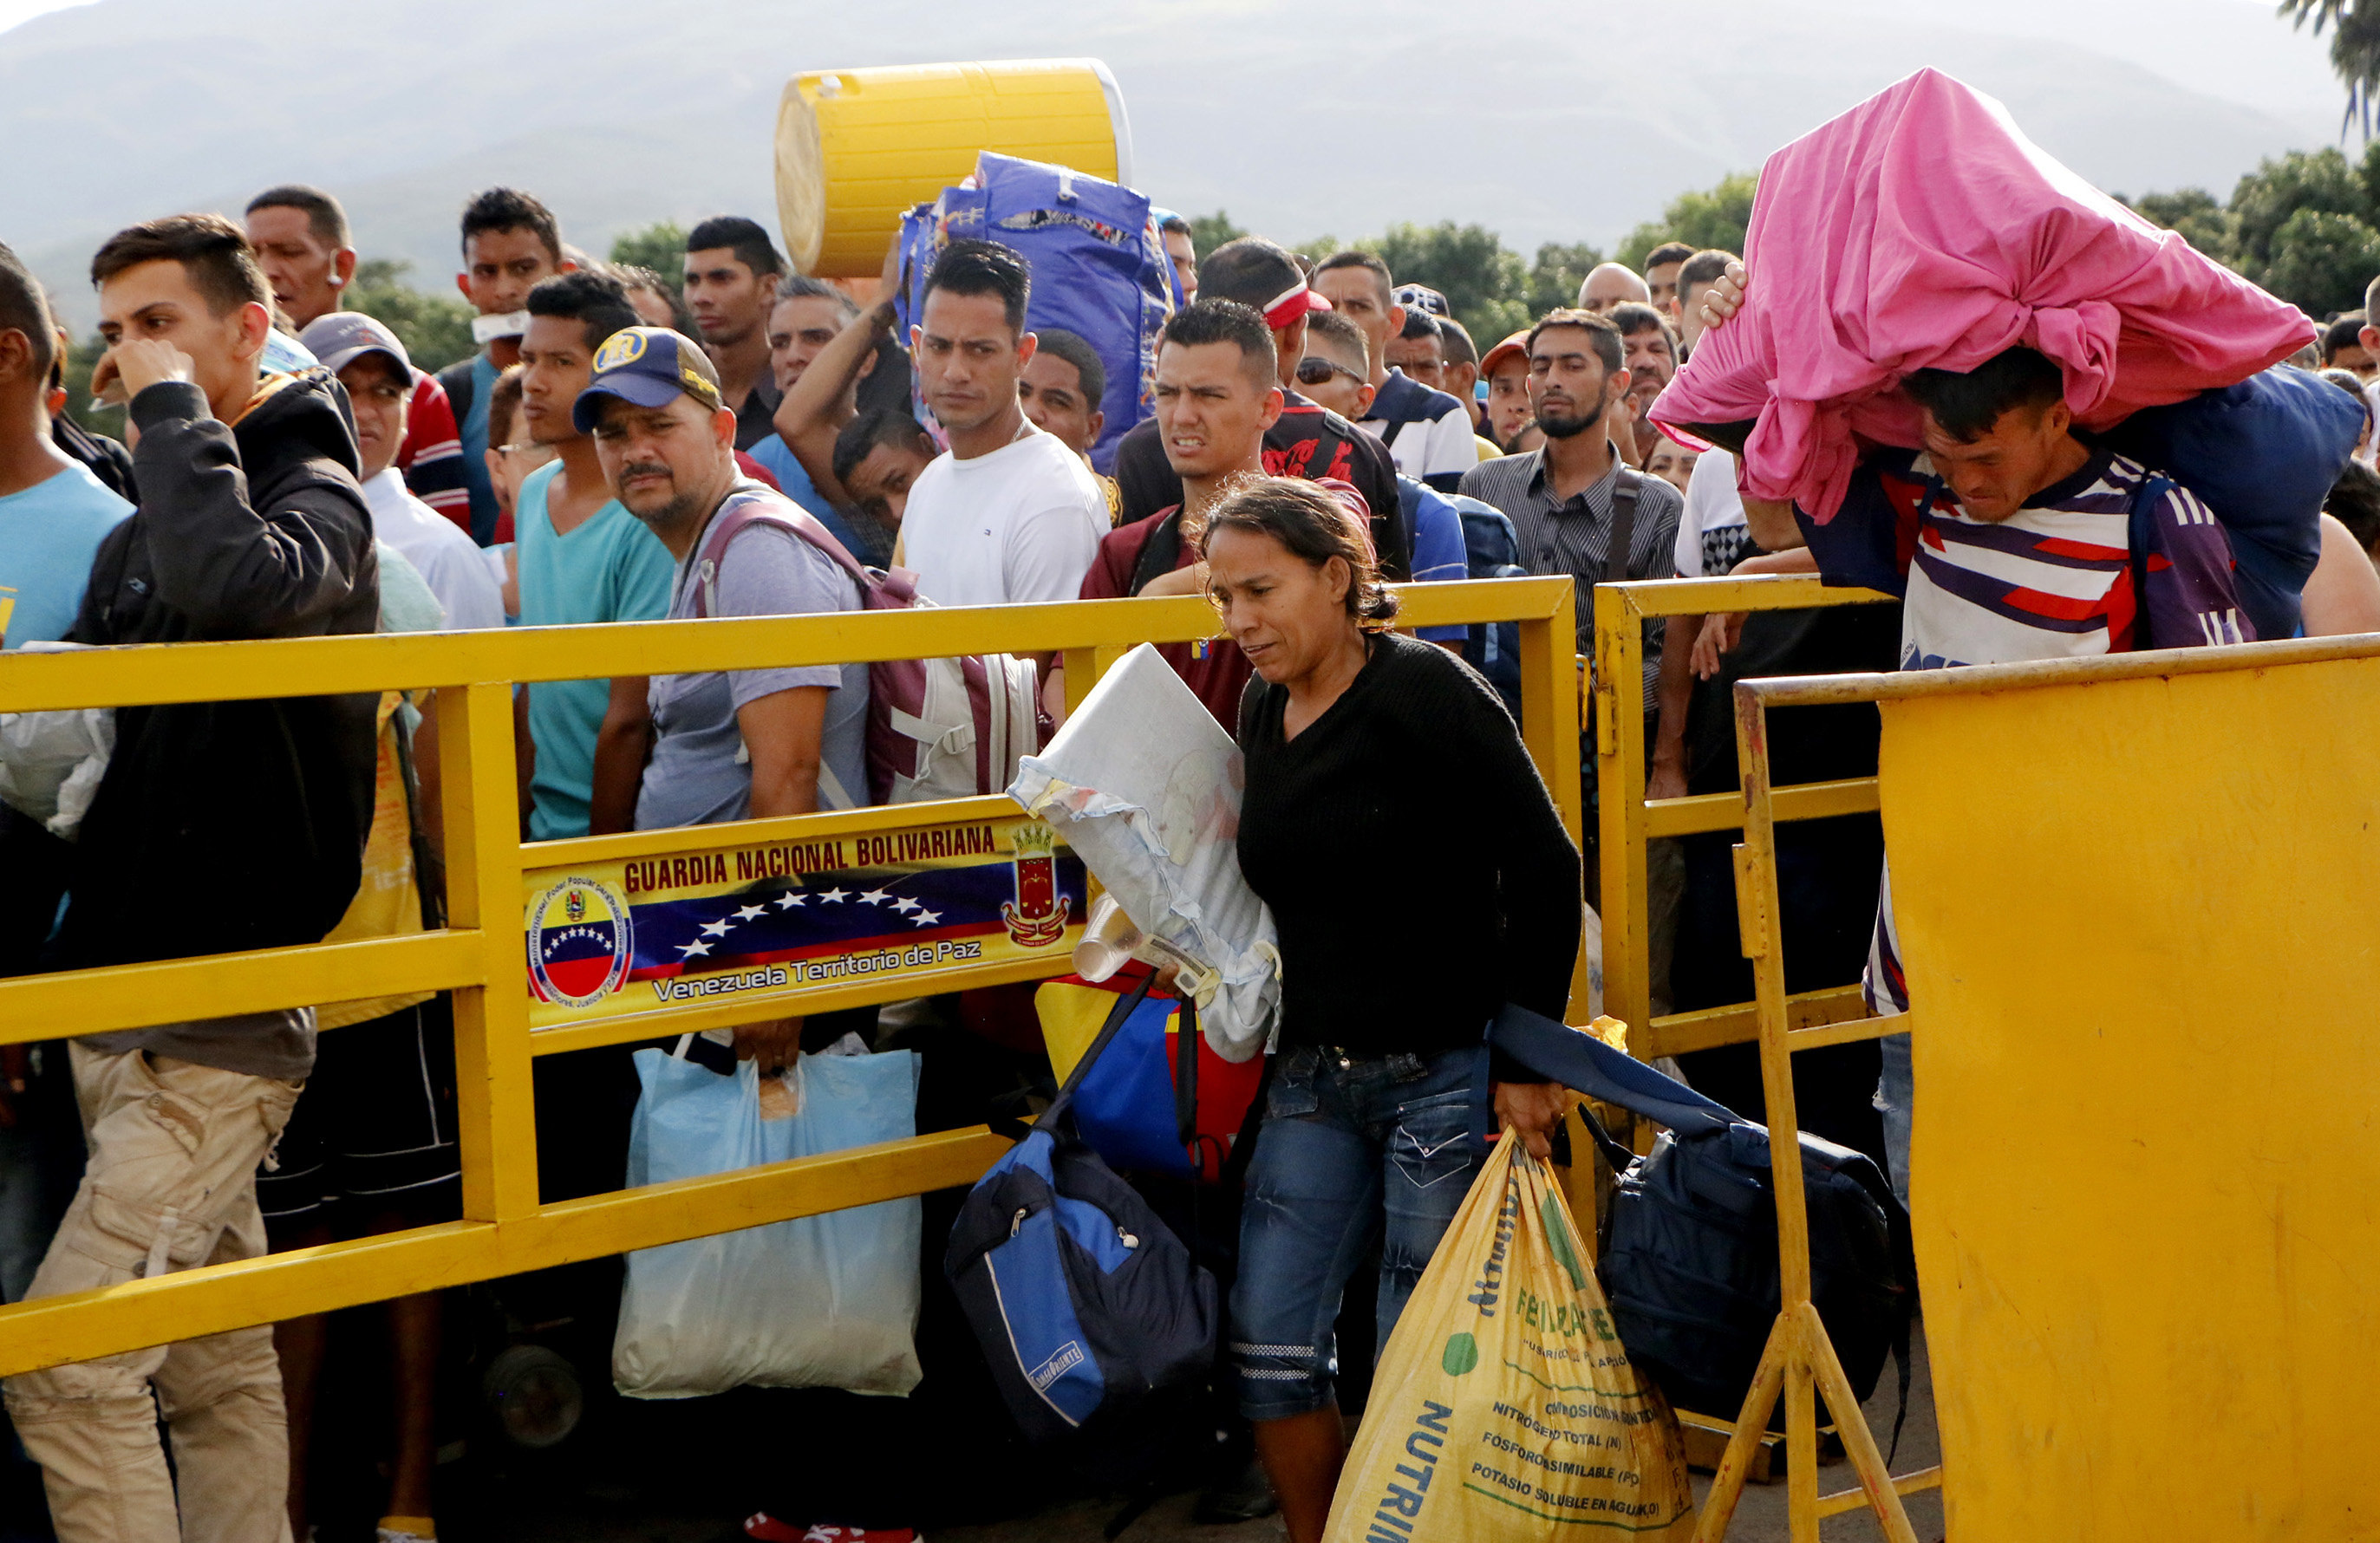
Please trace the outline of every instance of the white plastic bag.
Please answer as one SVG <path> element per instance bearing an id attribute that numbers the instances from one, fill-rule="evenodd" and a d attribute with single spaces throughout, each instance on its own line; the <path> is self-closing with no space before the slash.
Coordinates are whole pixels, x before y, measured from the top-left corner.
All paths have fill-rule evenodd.
<path id="1" fill-rule="evenodd" d="M 613 1361 L 615 1386 L 625 1396 L 672 1398 L 718 1393 L 738 1386 L 835 1387 L 865 1393 L 906 1394 L 921 1377 L 913 1338 L 919 1306 L 920 1200 L 911 1197 L 630 1253 Z M 633 1122 L 627 1183 L 634 1187 L 914 1136 L 917 1060 L 913 1052 L 806 1054 L 764 1105 L 762 1081 L 750 1061 L 725 1076 L 653 1048 L 635 1054 L 643 1091 Z"/>
<path id="2" fill-rule="evenodd" d="M 0 714 L 0 799 L 65 840 L 73 841 L 105 772 L 115 745 L 114 710 L 95 707 Z M 86 646 L 41 640 L 24 645 L 23 651 L 61 651 Z"/>
<path id="3" fill-rule="evenodd" d="M 1153 646 L 1135 648 L 1105 674 L 1040 756 L 1026 758 L 1008 793 L 1023 808 L 1052 825 L 1122 907 L 1151 949 L 1183 966 L 1179 989 L 1195 997 L 1208 1042 L 1226 1060 L 1244 1062 L 1264 1048 L 1281 998 L 1277 935 L 1272 917 L 1242 876 L 1235 851 L 1244 773 L 1239 748 Z"/>

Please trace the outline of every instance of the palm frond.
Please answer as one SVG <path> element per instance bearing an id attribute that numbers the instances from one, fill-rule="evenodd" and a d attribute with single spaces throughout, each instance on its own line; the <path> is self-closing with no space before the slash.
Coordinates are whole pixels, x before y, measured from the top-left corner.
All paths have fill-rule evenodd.
<path id="1" fill-rule="evenodd" d="M 2349 92 L 2341 130 L 2359 126 L 2367 140 L 2372 135 L 2376 92 L 2380 92 L 2380 5 L 2362 0 L 2280 0 L 2277 16 L 2291 20 L 2294 28 L 2302 29 L 2310 22 L 2315 35 L 2330 30 L 2332 66 Z"/>

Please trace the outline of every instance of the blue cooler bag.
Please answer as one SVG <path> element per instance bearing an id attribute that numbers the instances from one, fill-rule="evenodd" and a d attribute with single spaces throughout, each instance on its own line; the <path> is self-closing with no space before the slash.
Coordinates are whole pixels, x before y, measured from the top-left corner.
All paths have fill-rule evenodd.
<path id="1" fill-rule="evenodd" d="M 1212 1367 L 1219 1316 L 1217 1283 L 1133 1188 L 1106 1166 L 1075 1130 L 1071 1107 L 1077 1086 L 1148 992 L 1148 982 L 1121 1000 L 1052 1103 L 1029 1132 L 978 1182 L 953 1223 L 944 1267 L 1008 1406 L 1028 1439 L 1043 1442 L 1111 1423 L 1163 1391 L 1199 1384 Z"/>

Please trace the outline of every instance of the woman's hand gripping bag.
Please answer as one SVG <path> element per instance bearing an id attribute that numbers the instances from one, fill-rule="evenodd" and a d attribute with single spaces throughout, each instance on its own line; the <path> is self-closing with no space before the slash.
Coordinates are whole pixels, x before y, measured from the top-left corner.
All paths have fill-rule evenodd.
<path id="1" fill-rule="evenodd" d="M 1632 1370 L 1564 1200 L 1544 1167 L 1507 1131 L 1446 1233 L 1390 1340 L 1334 1499 L 1325 1543 L 1496 1543 L 1612 1536 L 1659 1543 L 1682 1543 L 1692 1537 L 1695 1515 L 1676 1417 L 1655 1387 Z"/>

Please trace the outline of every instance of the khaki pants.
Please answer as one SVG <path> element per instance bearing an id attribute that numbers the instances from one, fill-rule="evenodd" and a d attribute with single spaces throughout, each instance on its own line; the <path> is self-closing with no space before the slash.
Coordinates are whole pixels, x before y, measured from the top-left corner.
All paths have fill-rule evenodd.
<path id="1" fill-rule="evenodd" d="M 6 1379 L 6 1406 L 29 1453 L 42 1464 L 55 1531 L 64 1543 L 287 1543 L 287 1428 L 271 1327 L 259 1326 Z M 29 1297 L 57 1295 L 266 1252 L 253 1175 L 286 1122 L 300 1086 L 136 1052 L 99 1055 L 75 1043 L 71 1062 L 91 1156 L 79 1189 L 32 1282 Z M 160 1409 L 171 1430 L 180 1503 L 155 1428 Z"/>

